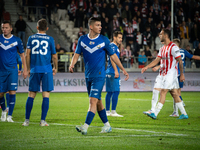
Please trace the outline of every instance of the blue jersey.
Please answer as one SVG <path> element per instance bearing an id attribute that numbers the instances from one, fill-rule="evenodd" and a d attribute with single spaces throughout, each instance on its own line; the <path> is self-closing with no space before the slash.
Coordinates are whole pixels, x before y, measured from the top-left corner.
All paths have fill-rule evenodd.
<path id="1" fill-rule="evenodd" d="M 27 49 L 29 49 L 31 50 L 30 55 L 30 73 L 43 73 L 52 72 L 51 59 L 51 55 L 56 53 L 55 47 L 54 40 L 52 37 L 45 34 L 41 34 L 37 33 L 29 37 L 27 44 Z"/>
<path id="2" fill-rule="evenodd" d="M 1 72 L 5 72 L 9 70 L 18 70 L 17 65 L 17 51 L 19 51 L 19 53 L 24 53 L 23 45 L 21 39 L 13 35 L 12 34 L 10 38 L 5 38 L 2 33 L 2 35 L 0 35 L 0 70 Z"/>
<path id="3" fill-rule="evenodd" d="M 111 63 L 111 62 L 110 58 L 111 59 L 108 55 L 108 64 L 106 72 L 108 75 L 110 73 L 115 74 L 114 68 L 113 67 Z M 113 43 L 110 43 L 110 45 L 114 52 L 118 57 L 119 59 L 120 57 L 120 53 L 119 49 L 117 45 Z M 119 74 L 120 70 L 118 66 L 117 67 L 118 72 Z"/>
<path id="4" fill-rule="evenodd" d="M 22 69 L 22 62 L 21 58 L 17 52 L 17 63 L 19 66 L 19 71 L 23 70 Z"/>
<path id="5" fill-rule="evenodd" d="M 184 49 L 180 49 L 180 52 L 183 64 L 183 68 L 185 69 L 185 59 L 186 57 L 191 59 L 193 56 L 193 55 L 188 52 L 188 51 Z M 180 75 L 180 71 L 179 64 L 178 65 L 178 75 Z"/>
<path id="6" fill-rule="evenodd" d="M 93 39 L 90 39 L 88 35 L 88 34 L 80 37 L 79 39 L 75 53 L 79 54 L 83 53 L 83 57 L 85 65 L 85 76 L 86 78 L 95 77 L 105 77 L 105 65 L 106 51 L 109 56 L 110 56 L 114 54 L 114 52 L 112 48 L 109 46 L 110 42 L 107 37 L 104 36 L 99 34 L 97 38 Z"/>

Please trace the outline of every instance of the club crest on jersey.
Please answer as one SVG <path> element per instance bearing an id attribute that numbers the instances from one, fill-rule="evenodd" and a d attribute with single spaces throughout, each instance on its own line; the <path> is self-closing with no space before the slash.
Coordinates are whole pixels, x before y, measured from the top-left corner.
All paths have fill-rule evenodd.
<path id="1" fill-rule="evenodd" d="M 11 47 L 15 46 L 13 45 L 15 44 L 11 44 Z"/>
<path id="2" fill-rule="evenodd" d="M 91 41 L 89 41 L 91 42 L 88 44 L 93 45 L 96 43 Z"/>
<path id="3" fill-rule="evenodd" d="M 8 43 L 10 42 L 5 40 L 4 43 Z"/>
<path id="4" fill-rule="evenodd" d="M 100 49 L 101 47 L 101 45 L 98 45 L 97 48 Z"/>

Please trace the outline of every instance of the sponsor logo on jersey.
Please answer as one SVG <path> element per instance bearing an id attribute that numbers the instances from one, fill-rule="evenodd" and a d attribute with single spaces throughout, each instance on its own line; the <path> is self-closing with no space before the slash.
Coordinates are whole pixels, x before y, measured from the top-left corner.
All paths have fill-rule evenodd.
<path id="1" fill-rule="evenodd" d="M 93 45 L 96 43 L 91 41 L 89 41 L 91 42 L 88 44 Z"/>
<path id="2" fill-rule="evenodd" d="M 8 43 L 10 42 L 5 40 L 4 43 Z"/>

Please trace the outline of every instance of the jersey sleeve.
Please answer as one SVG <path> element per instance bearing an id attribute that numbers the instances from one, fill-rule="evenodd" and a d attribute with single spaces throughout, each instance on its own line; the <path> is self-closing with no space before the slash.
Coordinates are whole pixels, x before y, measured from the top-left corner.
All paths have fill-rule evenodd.
<path id="1" fill-rule="evenodd" d="M 185 55 L 186 57 L 191 59 L 193 56 L 194 55 L 190 54 L 187 50 L 184 50 Z"/>
<path id="2" fill-rule="evenodd" d="M 19 64 L 19 69 L 21 72 L 22 68 L 22 61 L 20 56 L 19 55 L 18 53 L 17 55 L 17 64 Z"/>
<path id="3" fill-rule="evenodd" d="M 27 43 L 27 49 L 31 49 L 31 38 L 29 36 Z"/>
<path id="4" fill-rule="evenodd" d="M 157 56 L 157 57 L 162 58 L 161 51 L 162 48 L 160 48 L 159 52 Z"/>
<path id="5" fill-rule="evenodd" d="M 176 58 L 181 57 L 181 55 L 180 50 L 178 46 L 173 46 L 171 51 L 172 55 Z"/>
<path id="6" fill-rule="evenodd" d="M 18 49 L 20 54 L 23 53 L 24 53 L 24 49 L 23 44 L 20 38 L 17 38 L 18 45 Z"/>
<path id="7" fill-rule="evenodd" d="M 54 39 L 55 38 L 51 37 L 51 42 L 50 40 L 51 48 L 51 52 L 52 54 L 56 54 L 55 44 Z"/>
<path id="8" fill-rule="evenodd" d="M 76 48 L 75 53 L 80 54 L 81 54 L 82 50 L 81 52 L 81 42 L 83 38 L 83 36 L 81 36 L 78 41 Z"/>
<path id="9" fill-rule="evenodd" d="M 112 44 L 111 46 L 109 39 L 107 37 L 103 36 L 102 36 L 104 39 L 105 45 L 105 49 L 108 55 L 110 56 L 114 54 L 115 52 L 115 48 L 112 48 Z"/>

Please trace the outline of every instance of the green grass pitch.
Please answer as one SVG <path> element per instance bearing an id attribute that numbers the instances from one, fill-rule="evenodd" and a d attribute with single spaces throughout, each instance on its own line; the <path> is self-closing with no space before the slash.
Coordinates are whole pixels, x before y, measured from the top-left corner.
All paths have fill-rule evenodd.
<path id="1" fill-rule="evenodd" d="M 84 124 L 85 119 L 89 105 L 89 101 L 86 93 L 51 93 L 50 98 L 50 106 L 46 121 L 51 125 L 48 127 L 40 127 L 39 125 L 41 114 L 42 94 L 38 93 L 34 101 L 33 109 L 31 114 L 30 125 L 27 127 L 22 126 L 25 116 L 25 105 L 28 94 L 26 93 L 17 93 L 16 105 L 13 114 L 14 123 L 0 122 L 0 149 L 13 150 L 46 149 L 91 150 L 131 150 L 182 150 L 186 149 L 193 150 L 200 150 L 200 92 L 182 92 L 182 96 L 186 105 L 186 110 L 189 116 L 189 119 L 183 120 L 178 120 L 175 118 L 169 117 L 173 110 L 173 103 L 170 94 L 167 94 L 165 105 L 159 114 L 156 121 L 143 114 L 143 111 L 150 110 L 152 92 L 121 92 L 119 96 L 119 100 L 117 108 L 117 112 L 125 117 L 121 118 L 107 117 L 112 127 L 112 132 L 105 134 L 99 133 L 103 125 L 97 113 L 91 125 L 88 130 L 88 134 L 84 136 L 75 130 L 76 125 Z M 105 93 L 102 94 L 103 103 L 105 103 Z"/>

